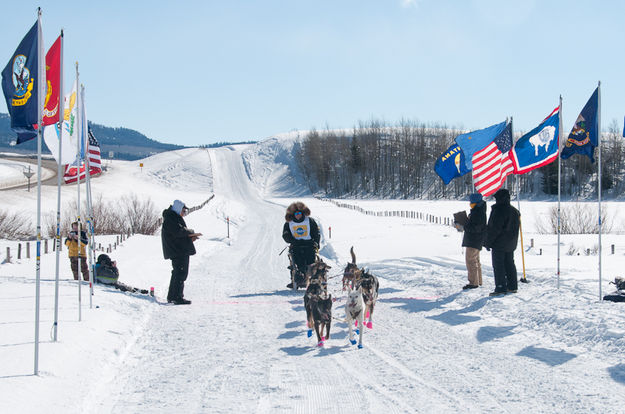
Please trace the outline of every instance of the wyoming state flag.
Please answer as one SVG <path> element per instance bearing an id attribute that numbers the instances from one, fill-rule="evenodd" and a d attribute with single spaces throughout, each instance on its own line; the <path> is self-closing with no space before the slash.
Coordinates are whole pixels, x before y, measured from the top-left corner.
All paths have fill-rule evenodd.
<path id="1" fill-rule="evenodd" d="M 514 174 L 523 174 L 553 162 L 558 156 L 558 146 L 560 111 L 560 107 L 556 107 L 548 117 L 543 120 L 541 124 L 517 140 L 511 152 L 511 157 L 514 168 Z"/>
<path id="2" fill-rule="evenodd" d="M 2 87 L 11 121 L 11 127 L 18 135 L 17 144 L 36 137 L 36 130 L 38 122 L 38 115 L 39 63 L 38 59 L 39 43 L 39 22 L 36 22 L 23 39 L 17 48 L 2 72 Z"/>
<path id="3" fill-rule="evenodd" d="M 599 102 L 599 88 L 598 86 L 579 115 L 572 130 L 567 139 L 561 154 L 561 159 L 566 159 L 576 153 L 588 156 L 593 163 L 594 161 L 594 150 L 598 143 L 598 139 L 599 135 L 597 117 Z"/>

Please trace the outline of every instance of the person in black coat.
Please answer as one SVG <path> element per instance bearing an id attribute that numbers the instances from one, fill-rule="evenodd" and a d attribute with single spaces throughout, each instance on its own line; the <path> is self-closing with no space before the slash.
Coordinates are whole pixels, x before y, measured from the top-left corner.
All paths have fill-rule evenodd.
<path id="1" fill-rule="evenodd" d="M 482 276 L 480 258 L 480 253 L 485 237 L 487 224 L 486 217 L 486 204 L 479 193 L 470 194 L 470 202 L 471 210 L 468 216 L 468 220 L 463 226 L 464 236 L 463 234 L 462 246 L 465 247 L 465 258 L 468 274 L 468 279 L 469 283 L 462 288 L 469 289 L 477 288 L 482 285 Z"/>
<path id="2" fill-rule="evenodd" d="M 310 210 L 303 202 L 294 202 L 287 208 L 285 218 L 286 221 L 283 227 L 282 237 L 286 242 L 290 244 L 289 251 L 298 270 L 303 273 L 306 271 L 308 265 L 313 263 L 320 243 L 320 235 L 319 228 L 315 220 L 310 217 Z M 286 287 L 293 288 L 290 282 Z"/>
<path id="3" fill-rule="evenodd" d="M 167 298 L 168 302 L 176 304 L 191 304 L 190 300 L 184 299 L 183 293 L 184 287 L 184 283 L 187 279 L 189 264 L 189 257 L 197 252 L 193 244 L 201 235 L 201 233 L 195 233 L 192 229 L 188 229 L 183 218 L 189 210 L 181 200 L 175 200 L 171 206 L 162 212 L 163 221 L 161 234 L 163 254 L 165 259 L 171 259 L 172 263 L 172 273 Z"/>
<path id="4" fill-rule="evenodd" d="M 500 189 L 494 195 L 496 202 L 492 207 L 490 216 L 488 222 L 486 239 L 484 245 L 488 249 L 492 249 L 492 263 L 496 286 L 494 292 L 491 292 L 491 296 L 499 295 L 507 293 L 516 293 L 518 288 L 517 273 L 516 267 L 514 261 L 514 252 L 517 247 L 520 225 L 520 212 L 510 204 L 510 192 L 506 189 Z"/>

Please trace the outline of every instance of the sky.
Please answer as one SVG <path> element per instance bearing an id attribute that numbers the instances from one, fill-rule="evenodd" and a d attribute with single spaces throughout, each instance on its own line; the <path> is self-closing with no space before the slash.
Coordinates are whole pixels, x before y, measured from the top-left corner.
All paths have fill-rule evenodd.
<path id="1" fill-rule="evenodd" d="M 132 128 L 158 141 L 184 145 L 199 145 L 225 141 L 261 140 L 272 135 L 295 130 L 349 128 L 375 118 L 393 125 L 404 119 L 468 129 L 483 128 L 513 116 L 515 132 L 529 131 L 557 106 L 560 94 L 563 99 L 563 126 L 566 133 L 601 80 L 602 130 L 614 125 L 622 131 L 625 108 L 625 85 L 623 52 L 625 3 L 615 0 L 592 3 L 574 0 L 447 0 L 189 1 L 126 1 L 86 2 L 70 1 L 11 2 L 2 7 L 5 18 L 1 28 L 0 62 L 3 66 L 35 20 L 37 6 L 41 6 L 44 41 L 47 50 L 63 28 L 66 93 L 75 74 L 74 63 L 79 62 L 80 81 L 85 85 L 89 120 L 107 126 Z M 0 112 L 6 112 L 6 103 L 2 100 Z"/>

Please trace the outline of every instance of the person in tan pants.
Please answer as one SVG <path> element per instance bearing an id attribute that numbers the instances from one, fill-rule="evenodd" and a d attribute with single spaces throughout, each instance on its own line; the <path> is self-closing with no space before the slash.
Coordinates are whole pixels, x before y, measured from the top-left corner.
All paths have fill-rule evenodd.
<path id="1" fill-rule="evenodd" d="M 486 204 L 479 193 L 470 194 L 470 204 L 471 210 L 468 216 L 468 220 L 464 225 L 464 232 L 462 246 L 465 247 L 465 258 L 468 274 L 468 279 L 469 283 L 462 288 L 465 289 L 471 289 L 476 288 L 482 285 L 482 276 L 480 258 L 480 252 L 482 248 L 487 229 L 486 210 Z"/>
<path id="2" fill-rule="evenodd" d="M 86 233 L 84 230 L 78 231 L 78 223 L 74 222 L 72 225 L 72 229 L 69 233 L 65 243 L 68 248 L 68 254 L 70 261 L 72 272 L 75 280 L 79 280 L 79 265 L 84 280 L 89 282 L 89 273 L 86 256 L 86 247 L 88 243 L 88 238 Z M 80 239 L 80 253 L 78 247 L 79 243 Z"/>

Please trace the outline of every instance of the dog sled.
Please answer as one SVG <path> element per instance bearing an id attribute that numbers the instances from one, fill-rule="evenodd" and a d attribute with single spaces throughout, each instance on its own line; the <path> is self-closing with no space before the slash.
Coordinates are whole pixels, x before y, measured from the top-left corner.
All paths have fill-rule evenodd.
<path id="1" fill-rule="evenodd" d="M 305 268 L 303 271 L 299 269 L 295 262 L 293 257 L 293 253 L 289 250 L 288 256 L 290 264 L 288 268 L 290 271 L 290 275 L 291 281 L 287 287 L 289 287 L 293 290 L 297 290 L 301 287 L 306 287 L 306 279 Z"/>

